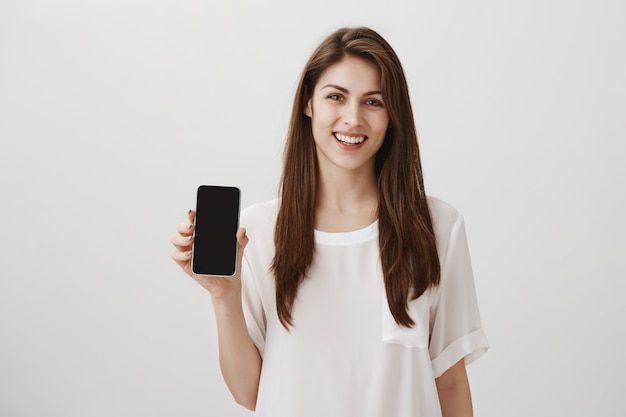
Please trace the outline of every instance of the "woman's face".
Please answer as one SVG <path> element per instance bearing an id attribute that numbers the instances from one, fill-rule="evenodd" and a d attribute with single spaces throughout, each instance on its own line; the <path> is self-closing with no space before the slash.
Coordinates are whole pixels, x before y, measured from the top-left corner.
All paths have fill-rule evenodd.
<path id="1" fill-rule="evenodd" d="M 380 72 L 375 65 L 361 58 L 349 56 L 326 69 L 319 78 L 311 98 L 306 105 L 305 114 L 311 118 L 313 138 L 316 144 L 317 155 L 320 169 L 365 170 L 374 171 L 375 155 L 382 145 L 389 122 L 389 117 L 382 97 Z"/>

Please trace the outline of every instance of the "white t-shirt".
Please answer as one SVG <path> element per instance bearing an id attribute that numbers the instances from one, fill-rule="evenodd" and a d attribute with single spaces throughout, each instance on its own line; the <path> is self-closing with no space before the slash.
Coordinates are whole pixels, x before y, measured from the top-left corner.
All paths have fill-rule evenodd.
<path id="1" fill-rule="evenodd" d="M 256 414 L 263 417 L 392 417 L 441 416 L 435 379 L 463 357 L 468 365 L 486 351 L 488 344 L 481 325 L 463 219 L 455 209 L 443 201 L 431 197 L 428 201 L 432 215 L 441 265 L 441 284 L 409 303 L 411 317 L 417 323 L 411 328 L 398 326 L 389 311 L 379 257 L 377 222 L 363 229 L 345 233 L 330 233 L 315 231 L 315 256 L 307 277 L 300 286 L 292 312 L 294 326 L 288 332 L 279 321 L 276 311 L 274 275 L 269 270 L 274 254 L 273 236 L 279 200 L 253 205 L 242 212 L 241 221 L 250 239 L 244 253 L 242 272 L 244 312 L 249 332 L 263 359 Z"/>

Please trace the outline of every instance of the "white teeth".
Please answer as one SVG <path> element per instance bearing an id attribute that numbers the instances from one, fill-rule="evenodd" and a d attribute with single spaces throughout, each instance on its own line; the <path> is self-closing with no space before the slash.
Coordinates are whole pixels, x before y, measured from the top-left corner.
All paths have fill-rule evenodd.
<path id="1" fill-rule="evenodd" d="M 335 137 L 340 141 L 345 143 L 354 144 L 358 144 L 362 143 L 365 139 L 365 136 L 356 136 L 358 137 L 352 136 L 347 136 L 339 133 L 335 133 Z"/>

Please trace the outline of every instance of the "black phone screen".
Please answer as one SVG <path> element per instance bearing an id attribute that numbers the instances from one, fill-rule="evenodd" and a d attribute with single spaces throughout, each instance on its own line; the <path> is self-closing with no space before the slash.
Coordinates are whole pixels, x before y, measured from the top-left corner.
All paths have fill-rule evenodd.
<path id="1" fill-rule="evenodd" d="M 197 191 L 197 198 L 192 263 L 192 270 L 197 274 L 207 275 L 230 276 L 234 275 L 236 267 L 237 247 L 236 233 L 238 228 L 240 205 L 240 190 L 234 187 L 207 185 L 200 185 Z"/>

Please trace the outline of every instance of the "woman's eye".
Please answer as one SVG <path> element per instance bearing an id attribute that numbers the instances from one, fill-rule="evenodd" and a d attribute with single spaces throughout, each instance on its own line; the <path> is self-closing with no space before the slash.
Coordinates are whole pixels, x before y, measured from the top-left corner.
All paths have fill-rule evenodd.
<path id="1" fill-rule="evenodd" d="M 369 105 L 377 107 L 382 107 L 383 105 L 381 101 L 374 99 L 368 99 L 366 102 L 367 105 Z"/>
<path id="2" fill-rule="evenodd" d="M 327 96 L 327 98 L 334 101 L 338 101 L 342 100 L 342 96 L 338 94 L 331 94 Z"/>

